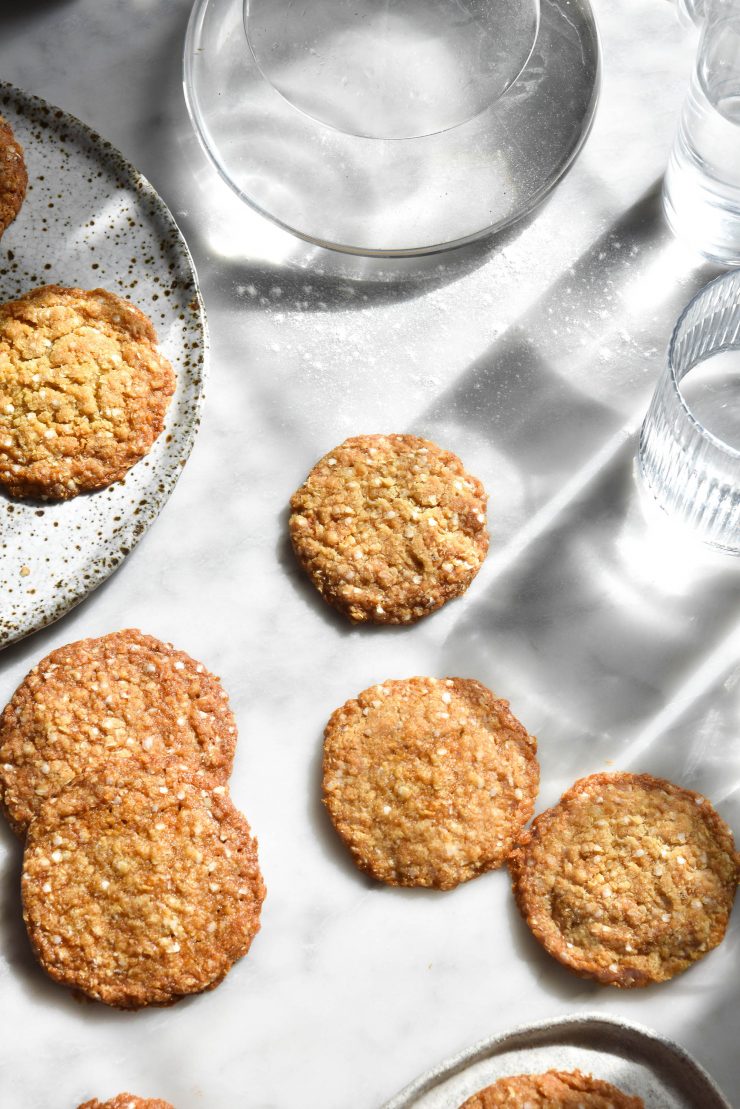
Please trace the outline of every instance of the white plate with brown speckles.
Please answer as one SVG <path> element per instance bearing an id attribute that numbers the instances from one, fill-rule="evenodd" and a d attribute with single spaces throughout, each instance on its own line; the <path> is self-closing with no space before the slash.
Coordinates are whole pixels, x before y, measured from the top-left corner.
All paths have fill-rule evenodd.
<path id="1" fill-rule="evenodd" d="M 161 349 L 177 373 L 177 389 L 168 411 L 164 430 L 150 452 L 120 481 L 100 491 L 55 504 L 12 499 L 0 490 L 0 648 L 54 621 L 89 594 L 116 569 L 160 511 L 172 491 L 193 444 L 199 420 L 207 342 L 205 317 L 192 258 L 170 211 L 151 185 L 106 141 L 70 114 L 0 81 L 0 110 L 24 148 L 29 177 L 29 190 L 19 216 L 0 240 L 0 301 L 10 300 L 35 286 L 50 283 L 87 288 L 102 287 L 132 300 L 154 322 Z"/>
<path id="2" fill-rule="evenodd" d="M 570 1071 L 577 1069 L 609 1082 L 626 1093 L 643 1099 L 646 1109 L 733 1109 L 703 1068 L 680 1047 L 654 1032 L 635 1024 L 598 1015 L 584 1015 L 534 1024 L 482 1041 L 421 1076 L 385 1105 L 383 1109 L 457 1109 L 473 1094 L 505 1076 L 541 1073 L 551 1069 Z"/>

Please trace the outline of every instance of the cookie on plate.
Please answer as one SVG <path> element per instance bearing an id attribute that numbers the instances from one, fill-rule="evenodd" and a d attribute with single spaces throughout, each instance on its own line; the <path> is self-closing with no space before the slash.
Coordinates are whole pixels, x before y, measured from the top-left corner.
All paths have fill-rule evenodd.
<path id="1" fill-rule="evenodd" d="M 431 887 L 446 890 L 503 864 L 533 810 L 539 779 L 535 740 L 509 710 L 509 704 L 472 679 L 415 677 L 407 680 L 391 680 L 370 688 L 333 713 L 324 733 L 323 798 L 334 825 L 361 870 L 390 885 Z"/>
<path id="2" fill-rule="evenodd" d="M 32 290 L 19 299 L 0 305 L 0 481 L 11 495 L 60 501 L 110 484 L 119 479 L 148 452 L 163 428 L 165 414 L 176 384 L 172 367 L 157 349 L 155 331 L 149 319 L 131 303 L 101 288 L 92 291 L 51 285 Z"/>
<path id="3" fill-rule="evenodd" d="M 584 1074 L 579 1071 L 567 1072 L 552 1070 L 541 1074 L 505 1077 L 475 1094 L 463 1103 L 460 1109 L 537 1109 L 644 1109 L 644 1102 L 642 1098 L 626 1094 L 608 1082 Z"/>
<path id="4" fill-rule="evenodd" d="M 290 535 L 295 554 L 324 599 L 355 622 L 402 624 L 414 622 L 465 591 L 479 570 L 487 552 L 486 495 L 481 482 L 467 473 L 458 457 L 429 441 L 410 435 L 369 435 L 350 438 L 319 461 L 291 500 Z"/>
<path id="5" fill-rule="evenodd" d="M 78 1109 L 175 1109 L 172 1104 L 161 1099 L 143 1098 L 127 1093 L 122 1093 L 103 1102 L 98 1099 L 92 1099 L 78 1106 Z"/>
<path id="6" fill-rule="evenodd" d="M 92 998 L 122 1009 L 171 1004 L 183 996 L 215 988 L 237 960 L 247 953 L 258 928 L 265 890 L 258 864 L 257 847 L 245 818 L 234 808 L 223 785 L 206 791 L 178 772 L 134 778 L 119 772 L 103 771 L 94 782 L 80 781 L 47 803 L 30 826 L 24 854 L 22 885 L 23 914 L 34 952 L 51 978 Z"/>
<path id="7" fill-rule="evenodd" d="M 193 769 L 204 785 L 221 785 L 230 776 L 237 735 L 236 724 L 219 679 L 185 653 L 137 630 L 129 629 L 94 639 L 81 640 L 57 649 L 40 661 L 23 681 L 0 716 L 0 802 L 15 832 L 22 834 L 43 803 L 79 776 L 94 778 L 100 764 L 118 763 L 139 772 L 163 760 L 174 760 Z"/>
<path id="8" fill-rule="evenodd" d="M 28 179 L 22 147 L 15 138 L 12 129 L 6 120 L 0 115 L 0 237 L 17 216 L 25 197 Z"/>
<path id="9" fill-rule="evenodd" d="M 538 816 L 509 861 L 516 901 L 533 934 L 556 959 L 580 975 L 617 987 L 638 987 L 672 978 L 720 943 L 728 925 L 738 878 L 738 860 L 731 831 L 705 797 L 644 773 L 594 774 L 575 783 L 554 807 Z"/>

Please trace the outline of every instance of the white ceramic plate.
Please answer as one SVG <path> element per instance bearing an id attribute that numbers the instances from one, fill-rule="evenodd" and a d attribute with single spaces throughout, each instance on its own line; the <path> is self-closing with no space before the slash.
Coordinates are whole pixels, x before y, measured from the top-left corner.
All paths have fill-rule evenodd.
<path id="1" fill-rule="evenodd" d="M 638 1025 L 600 1015 L 588 1015 L 532 1025 L 481 1042 L 420 1077 L 386 1105 L 383 1109 L 457 1109 L 469 1097 L 502 1077 L 526 1073 L 540 1073 L 551 1069 L 580 1071 L 611 1082 L 626 1093 L 643 1098 L 646 1109 L 730 1109 L 730 1105 L 704 1070 L 679 1046 Z"/>
<path id="2" fill-rule="evenodd" d="M 206 336 L 205 318 L 192 259 L 171 213 L 149 183 L 111 145 L 71 115 L 9 85 L 0 82 L 0 112 L 9 122 L 25 150 L 30 186 L 19 216 L 0 240 L 0 300 L 7 301 L 36 286 L 50 283 L 87 288 L 102 287 L 130 299 L 153 320 L 162 350 L 177 372 L 177 389 L 169 409 L 164 430 L 148 455 L 131 469 L 124 480 L 98 492 L 57 504 L 15 500 L 0 491 L 0 646 L 4 646 L 54 621 L 101 584 L 130 552 L 167 501 L 193 445 L 202 400 Z"/>

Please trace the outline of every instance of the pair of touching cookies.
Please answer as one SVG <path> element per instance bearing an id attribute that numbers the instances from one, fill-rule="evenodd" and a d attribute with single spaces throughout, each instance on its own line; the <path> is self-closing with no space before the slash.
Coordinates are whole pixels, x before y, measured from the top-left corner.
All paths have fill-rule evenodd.
<path id="1" fill-rule="evenodd" d="M 248 949 L 257 930 L 265 892 L 250 826 L 230 800 L 227 787 L 237 739 L 236 723 L 220 681 L 199 662 L 154 638 L 131 630 L 64 646 L 43 659 L 25 679 L 0 717 L 0 802 L 12 827 L 25 841 L 22 892 L 24 918 L 36 955 L 51 978 L 120 1009 L 169 1004 L 185 995 L 213 988 Z"/>
<path id="2" fill-rule="evenodd" d="M 448 889 L 507 863 L 516 901 L 533 934 L 556 959 L 580 975 L 617 987 L 642 986 L 672 978 L 720 943 L 728 926 L 740 870 L 731 831 L 706 798 L 661 779 L 629 773 L 595 774 L 576 783 L 553 808 L 538 816 L 528 831 L 540 781 L 535 740 L 511 713 L 509 705 L 474 680 L 415 678 L 373 686 L 334 712 L 324 732 L 323 798 L 331 818 L 359 868 L 389 885 Z"/>
<path id="3" fill-rule="evenodd" d="M 175 384 L 174 370 L 157 348 L 157 337 L 150 319 L 128 301 L 100 288 L 92 291 L 51 285 L 34 289 L 18 299 L 0 305 L 0 484 L 11 496 L 60 501 L 119 481 L 150 449 L 161 432 Z M 28 181 L 22 150 L 7 122 L 0 118 L 0 236 L 19 213 Z"/>

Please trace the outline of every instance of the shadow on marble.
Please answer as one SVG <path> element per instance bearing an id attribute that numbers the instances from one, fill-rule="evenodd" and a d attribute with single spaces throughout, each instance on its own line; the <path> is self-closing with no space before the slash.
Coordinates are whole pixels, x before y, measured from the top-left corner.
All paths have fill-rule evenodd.
<path id="1" fill-rule="evenodd" d="M 77 0 L 21 0 L 0 0 L 0 31 L 4 26 L 11 30 L 14 25 L 26 22 L 31 22 L 37 17 L 58 8 L 71 8 Z"/>
<path id="2" fill-rule="evenodd" d="M 454 283 L 485 265 L 493 255 L 511 245 L 546 207 L 546 202 L 511 228 L 449 251 L 417 258 L 367 258 L 343 254 L 311 246 L 285 232 L 284 256 L 280 261 L 223 259 L 218 272 L 218 287 L 229 296 L 235 288 L 248 290 L 255 310 L 264 307 L 289 311 L 312 312 L 359 311 L 414 299 Z"/>
<path id="3" fill-rule="evenodd" d="M 534 937 L 524 921 L 517 907 L 513 894 L 509 891 L 506 903 L 506 926 L 513 950 L 530 968 L 536 977 L 537 987 L 549 994 L 569 1003 L 577 1004 L 585 1008 L 589 1006 L 594 996 L 605 989 L 594 982 L 580 978 L 557 962 Z M 510 886 L 508 871 L 504 871 L 503 876 Z"/>

